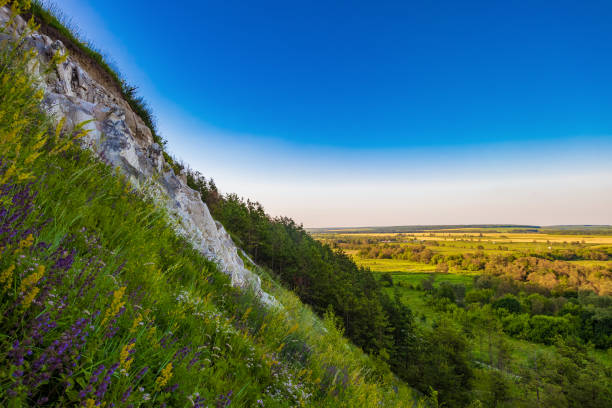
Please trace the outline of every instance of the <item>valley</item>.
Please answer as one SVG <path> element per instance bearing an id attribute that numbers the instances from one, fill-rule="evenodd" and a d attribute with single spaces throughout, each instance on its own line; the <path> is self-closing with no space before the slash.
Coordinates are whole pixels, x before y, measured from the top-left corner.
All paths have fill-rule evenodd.
<path id="1" fill-rule="evenodd" d="M 319 230 L 312 236 L 347 254 L 360 266 L 371 270 L 389 295 L 399 299 L 408 307 L 416 325 L 428 331 L 446 324 L 461 333 L 468 349 L 467 357 L 475 367 L 472 385 L 475 393 L 486 406 L 566 406 L 576 395 L 575 386 L 593 391 L 591 384 L 575 384 L 590 377 L 580 370 L 598 371 L 609 378 L 612 367 L 612 322 L 610 289 L 606 284 L 598 285 L 588 278 L 599 281 L 602 274 L 608 279 L 612 270 L 612 233 L 589 234 L 588 229 L 574 228 L 561 233 L 515 232 L 513 228 L 479 228 L 451 228 L 407 233 Z M 518 276 L 512 265 L 517 263 L 528 266 Z M 542 275 L 555 275 L 546 280 L 548 287 L 541 286 Z M 594 399 L 591 404 L 582 400 L 578 406 L 598 406 Z M 578 375 L 567 370 L 568 365 L 579 371 Z M 540 260 L 546 262 L 545 268 L 537 266 Z"/>

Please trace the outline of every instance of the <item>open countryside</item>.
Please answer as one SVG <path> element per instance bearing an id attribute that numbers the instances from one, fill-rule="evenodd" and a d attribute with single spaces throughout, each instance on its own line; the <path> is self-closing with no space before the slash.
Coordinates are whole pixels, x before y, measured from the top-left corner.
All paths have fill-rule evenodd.
<path id="1" fill-rule="evenodd" d="M 612 5 L 607 2 L 494 2 L 479 0 L 429 2 L 365 1 L 258 2 L 65 0 L 0 0 L 0 408 L 612 408 L 612 64 Z"/>
<path id="2" fill-rule="evenodd" d="M 528 406 L 564 406 L 559 393 L 567 381 L 577 381 L 575 375 L 558 366 L 569 357 L 566 352 L 580 350 L 578 366 L 609 373 L 612 362 L 612 285 L 612 230 L 604 228 L 594 234 L 586 227 L 576 226 L 541 233 L 538 227 L 527 233 L 512 226 L 501 231 L 499 227 L 457 228 L 440 226 L 434 230 L 395 233 L 377 232 L 375 228 L 346 230 L 318 229 L 313 232 L 315 238 L 347 254 L 360 266 L 371 270 L 389 295 L 400 299 L 410 309 L 416 323 L 425 330 L 438 330 L 440 325 L 453 327 L 464 333 L 466 358 L 477 366 L 475 388 L 477 393 L 492 406 L 500 406 L 504 400 L 524 403 Z M 496 373 L 500 377 L 493 381 L 484 373 Z M 387 228 L 404 231 L 411 227 Z"/>

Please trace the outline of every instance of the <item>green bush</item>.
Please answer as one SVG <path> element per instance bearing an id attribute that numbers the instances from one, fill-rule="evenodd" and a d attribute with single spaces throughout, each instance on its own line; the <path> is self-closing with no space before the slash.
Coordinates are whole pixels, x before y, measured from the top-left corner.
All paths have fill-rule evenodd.
<path id="1" fill-rule="evenodd" d="M 552 344 L 560 337 L 564 338 L 572 333 L 572 328 L 569 321 L 566 318 L 542 315 L 536 315 L 531 317 L 529 324 L 530 328 L 527 334 L 528 340 L 535 342 L 546 344 Z"/>
<path id="2" fill-rule="evenodd" d="M 493 297 L 494 291 L 491 289 L 474 289 L 466 293 L 465 300 L 466 304 L 476 303 L 485 304 L 489 303 L 491 298 Z"/>
<path id="3" fill-rule="evenodd" d="M 504 309 L 510 313 L 521 313 L 521 305 L 518 299 L 513 295 L 505 295 L 505 296 L 493 302 L 493 308 L 498 309 Z"/>

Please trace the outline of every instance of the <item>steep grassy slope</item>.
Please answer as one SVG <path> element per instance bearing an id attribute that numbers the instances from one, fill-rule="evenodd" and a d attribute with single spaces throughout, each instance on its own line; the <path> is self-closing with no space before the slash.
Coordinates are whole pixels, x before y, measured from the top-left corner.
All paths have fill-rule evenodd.
<path id="1" fill-rule="evenodd" d="M 42 95 L 26 72 L 33 56 L 13 43 L 3 42 L 0 54 L 0 355 L 0 405 L 5 406 L 246 406 L 284 407 L 289 406 L 410 406 L 413 400 L 411 392 L 389 372 L 388 368 L 349 344 L 336 329 L 332 319 L 320 321 L 290 293 L 268 281 L 269 288 L 284 305 L 284 309 L 264 309 L 251 295 L 232 289 L 226 276 L 176 235 L 165 213 L 139 194 L 117 172 L 100 163 L 73 143 L 82 135 L 79 131 L 67 133 L 61 125 L 54 127 L 39 106 Z"/>

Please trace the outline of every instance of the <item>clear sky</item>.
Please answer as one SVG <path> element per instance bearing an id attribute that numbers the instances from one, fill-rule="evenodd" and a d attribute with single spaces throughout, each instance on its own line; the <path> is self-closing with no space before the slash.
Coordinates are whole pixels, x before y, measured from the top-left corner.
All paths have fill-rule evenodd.
<path id="1" fill-rule="evenodd" d="M 214 179 L 221 190 L 260 201 L 272 215 L 287 215 L 309 227 L 468 223 L 581 224 L 612 224 L 612 1 L 595 1 L 253 1 L 61 0 L 56 3 L 94 44 L 108 54 L 130 83 L 136 84 L 153 109 L 170 152 Z"/>

